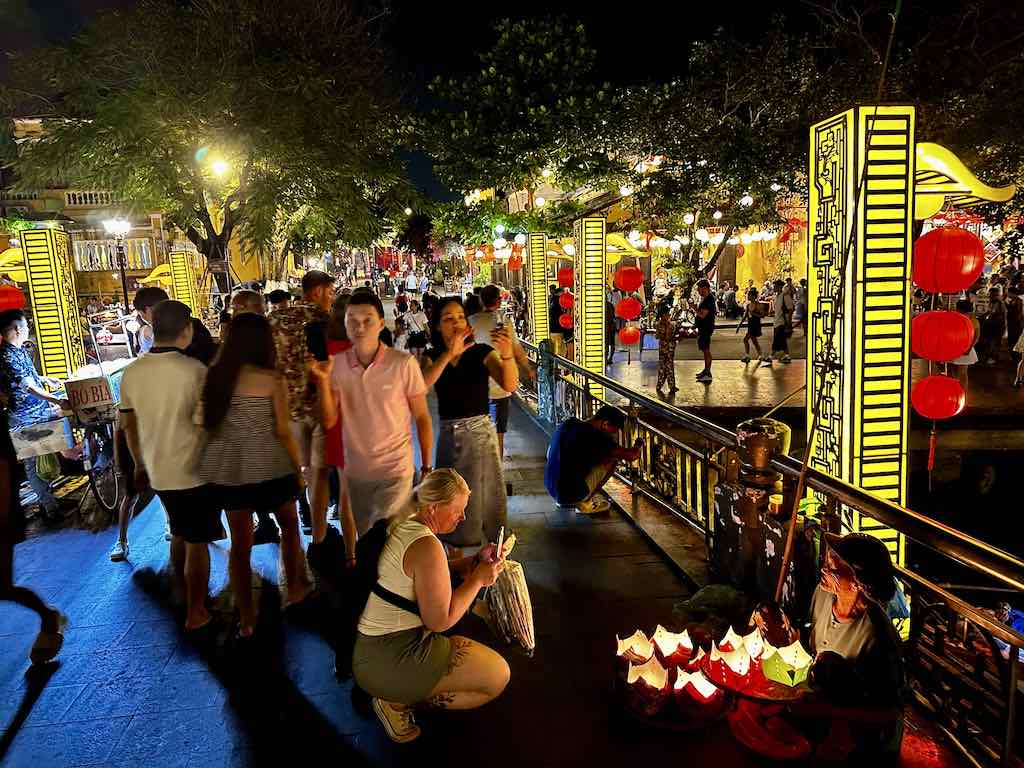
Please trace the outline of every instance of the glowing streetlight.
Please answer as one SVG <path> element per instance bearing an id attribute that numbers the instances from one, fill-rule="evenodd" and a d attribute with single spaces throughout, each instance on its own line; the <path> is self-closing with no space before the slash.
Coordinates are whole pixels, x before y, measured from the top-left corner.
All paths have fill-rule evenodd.
<path id="1" fill-rule="evenodd" d="M 218 177 L 223 177 L 228 171 L 230 167 L 228 162 L 222 159 L 215 159 L 211 165 L 211 169 L 214 175 Z"/>
<path id="2" fill-rule="evenodd" d="M 723 215 L 723 214 L 720 210 L 716 210 L 712 215 L 713 219 L 717 221 L 721 219 Z"/>
<path id="3" fill-rule="evenodd" d="M 123 218 L 117 217 L 102 221 L 107 233 L 115 238 L 117 260 L 122 286 L 125 311 L 129 308 L 126 274 L 126 255 L 124 245 L 124 238 L 131 229 L 131 223 Z"/>
<path id="4" fill-rule="evenodd" d="M 413 211 L 410 207 L 406 207 L 404 210 L 405 215 L 407 216 L 411 216 L 413 212 Z"/>

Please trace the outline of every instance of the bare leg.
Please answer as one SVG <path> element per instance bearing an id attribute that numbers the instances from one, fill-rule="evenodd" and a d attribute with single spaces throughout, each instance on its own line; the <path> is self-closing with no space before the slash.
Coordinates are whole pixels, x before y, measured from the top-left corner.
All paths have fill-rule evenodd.
<path id="1" fill-rule="evenodd" d="M 252 634 L 255 624 L 255 614 L 253 604 L 251 578 L 251 549 L 253 544 L 252 509 L 248 510 L 229 510 L 227 514 L 231 536 L 231 544 L 229 556 L 229 578 L 239 615 L 239 635 L 245 637 Z"/>
<path id="2" fill-rule="evenodd" d="M 703 355 L 705 363 L 705 370 L 709 372 L 711 371 L 712 361 L 712 357 L 710 347 L 703 351 Z"/>
<path id="3" fill-rule="evenodd" d="M 197 629 L 210 621 L 210 616 L 205 606 L 205 602 L 209 589 L 209 583 L 210 565 L 208 543 L 185 543 L 185 564 L 184 569 L 186 585 L 186 594 L 188 615 L 185 626 L 187 630 Z"/>
<path id="4" fill-rule="evenodd" d="M 499 459 L 504 459 L 504 440 L 505 436 L 504 433 L 497 433 L 498 443 L 498 451 Z"/>
<path id="5" fill-rule="evenodd" d="M 308 467 L 306 471 L 307 482 L 311 491 L 311 499 L 312 535 L 315 542 L 321 542 L 326 535 L 327 523 L 327 509 L 329 501 L 328 467 Z"/>
<path id="6" fill-rule="evenodd" d="M 126 497 L 122 502 L 119 509 L 119 518 L 118 541 L 127 545 L 128 540 L 127 535 L 129 523 L 134 513 L 135 506 L 140 495 L 135 495 L 130 497 Z"/>
<path id="7" fill-rule="evenodd" d="M 170 558 L 172 574 L 172 585 L 179 599 L 187 594 L 186 577 L 186 543 L 184 539 L 179 536 L 172 536 L 170 544 Z"/>
<path id="8" fill-rule="evenodd" d="M 13 580 L 13 546 L 3 541 L 0 545 L 0 600 L 13 602 L 35 612 L 40 618 L 42 632 L 54 632 L 59 631 L 59 623 L 60 613 L 47 605 L 36 593 L 27 588 L 14 585 Z"/>
<path id="9" fill-rule="evenodd" d="M 274 514 L 281 529 L 281 555 L 288 592 L 287 604 L 301 602 L 314 588 L 312 582 L 308 579 L 305 568 L 305 557 L 303 553 L 294 503 L 289 501 L 277 509 Z"/>
<path id="10" fill-rule="evenodd" d="M 427 701 L 428 705 L 442 708 L 461 710 L 478 708 L 491 701 L 503 692 L 510 679 L 510 669 L 505 659 L 488 647 L 460 636 L 452 636 L 451 641 L 451 653 L 446 674 L 435 687 Z"/>
<path id="11" fill-rule="evenodd" d="M 751 336 L 751 343 L 755 350 L 757 357 L 759 358 L 763 357 L 762 351 L 759 344 L 757 338 Z"/>

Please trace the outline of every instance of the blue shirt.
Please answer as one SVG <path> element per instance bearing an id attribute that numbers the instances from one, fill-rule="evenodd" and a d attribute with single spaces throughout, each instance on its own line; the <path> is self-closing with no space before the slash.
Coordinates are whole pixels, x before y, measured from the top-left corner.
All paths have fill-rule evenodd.
<path id="1" fill-rule="evenodd" d="M 548 450 L 544 481 L 548 493 L 560 504 L 566 506 L 574 505 L 583 500 L 590 494 L 585 479 L 591 471 L 608 458 L 617 445 L 609 435 L 576 418 L 570 418 L 560 425 L 553 436 Z"/>
<path id="2" fill-rule="evenodd" d="M 37 372 L 32 361 L 24 347 L 18 347 L 3 341 L 0 350 L 0 386 L 8 399 L 8 410 L 12 427 L 22 426 L 51 418 L 54 414 L 50 404 L 30 392 L 21 383 L 27 377 L 38 389 L 45 390 L 44 384 Z"/>

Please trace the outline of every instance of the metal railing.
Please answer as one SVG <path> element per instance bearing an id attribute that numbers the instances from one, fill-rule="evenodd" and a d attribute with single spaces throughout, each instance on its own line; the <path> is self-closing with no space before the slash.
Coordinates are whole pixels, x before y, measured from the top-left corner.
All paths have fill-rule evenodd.
<path id="1" fill-rule="evenodd" d="M 1024 596 L 1024 561 L 998 548 L 905 507 L 878 498 L 857 487 L 812 469 L 807 484 L 823 500 L 820 528 L 839 532 L 838 508 L 853 509 L 905 535 L 909 548 L 923 547 L 939 565 L 929 571 L 969 571 L 982 583 L 966 585 L 941 584 L 937 575 L 897 566 L 898 577 L 910 603 L 910 617 L 904 633 L 907 672 L 914 700 L 932 714 L 937 724 L 973 763 L 1010 765 L 1016 762 L 1016 710 L 1019 693 L 1019 660 L 1024 657 L 1024 637 L 996 619 L 994 613 L 977 605 L 971 597 L 986 592 L 993 600 Z M 537 386 L 520 392 L 542 424 L 550 430 L 569 417 L 589 418 L 605 401 L 619 406 L 629 417 L 621 438 L 624 446 L 641 437 L 643 445 L 640 460 L 619 474 L 635 495 L 639 493 L 704 536 L 710 554 L 715 538 L 714 511 L 715 486 L 726 473 L 726 456 L 737 447 L 736 433 L 598 373 L 589 372 L 568 360 L 523 341 L 525 351 L 538 368 Z M 794 479 L 800 473 L 800 460 L 780 455 L 772 464 L 785 478 Z M 603 401 L 592 395 L 594 389 L 603 390 Z"/>

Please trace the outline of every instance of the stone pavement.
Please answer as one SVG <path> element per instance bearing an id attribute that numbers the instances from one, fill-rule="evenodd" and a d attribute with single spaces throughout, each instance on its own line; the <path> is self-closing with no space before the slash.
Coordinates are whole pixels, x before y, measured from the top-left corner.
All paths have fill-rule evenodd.
<path id="1" fill-rule="evenodd" d="M 511 527 L 519 538 L 514 557 L 525 565 L 535 613 L 537 649 L 532 658 L 493 639 L 479 618 L 466 618 L 456 630 L 497 647 L 509 658 L 513 681 L 500 699 L 477 712 L 431 714 L 421 718 L 425 733 L 418 742 L 400 748 L 388 741 L 376 720 L 353 707 L 350 682 L 338 683 L 332 675 L 333 653 L 320 634 L 322 619 L 313 607 L 295 616 L 282 616 L 276 584 L 277 546 L 255 547 L 254 570 L 260 590 L 260 638 L 246 649 L 231 642 L 231 598 L 227 586 L 225 541 L 213 548 L 212 600 L 219 627 L 213 637 L 197 643 L 182 637 L 160 573 L 166 562 L 163 515 L 156 502 L 132 521 L 130 563 L 111 564 L 106 556 L 116 534 L 113 528 L 98 534 L 67 530 L 40 535 L 17 547 L 16 580 L 35 589 L 70 617 L 60 662 L 27 676 L 27 655 L 38 626 L 32 613 L 0 602 L 0 766 L 126 766 L 246 766 L 319 755 L 342 765 L 399 765 L 450 759 L 455 753 L 496 766 L 616 764 L 668 759 L 683 754 L 725 766 L 752 764 L 720 725 L 709 734 L 689 735 L 651 731 L 625 717 L 612 699 L 614 636 L 672 621 L 673 604 L 688 594 L 687 585 L 629 521 L 615 513 L 595 520 L 555 510 L 541 484 L 546 437 L 515 407 L 508 437 Z"/>

